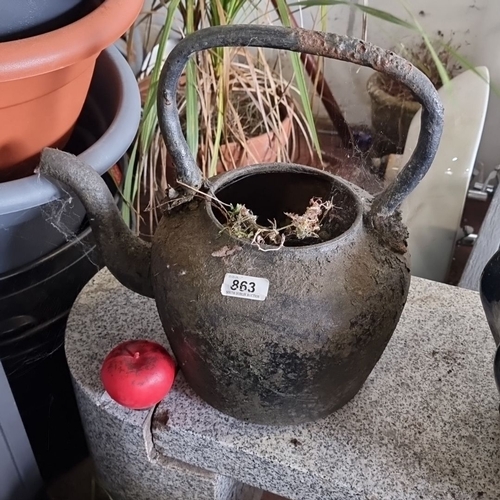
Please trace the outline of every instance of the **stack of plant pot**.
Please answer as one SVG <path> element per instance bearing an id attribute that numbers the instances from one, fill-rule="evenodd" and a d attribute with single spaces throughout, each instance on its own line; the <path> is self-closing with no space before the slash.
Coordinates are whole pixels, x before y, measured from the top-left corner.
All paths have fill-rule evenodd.
<path id="1" fill-rule="evenodd" d="M 119 163 L 135 136 L 140 118 L 140 99 L 136 80 L 127 62 L 113 45 L 133 23 L 141 9 L 144 0 L 16 0 L 2 3 L 0 22 L 0 355 L 42 474 L 47 482 L 81 457 L 85 447 L 63 351 L 64 333 L 68 313 L 78 293 L 100 267 L 93 250 L 94 245 L 83 207 L 71 193 L 39 177 L 35 172 L 41 150 L 48 146 L 64 149 L 77 155 L 100 174 L 108 177 L 110 188 L 115 185 L 106 172 Z"/>

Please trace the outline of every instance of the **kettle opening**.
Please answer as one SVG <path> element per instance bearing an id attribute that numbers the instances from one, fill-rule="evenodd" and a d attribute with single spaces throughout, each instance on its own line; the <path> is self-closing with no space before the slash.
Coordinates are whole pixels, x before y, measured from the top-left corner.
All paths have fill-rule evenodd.
<path id="1" fill-rule="evenodd" d="M 342 181 L 330 174 L 308 167 L 274 164 L 242 168 L 228 172 L 215 181 L 210 191 L 212 196 L 224 203 L 232 206 L 243 205 L 256 216 L 258 225 L 271 227 L 273 223 L 279 228 L 289 225 L 291 220 L 288 214 L 304 215 L 314 199 L 320 202 L 331 201 L 332 207 L 321 217 L 321 224 L 314 236 L 301 238 L 293 237 L 288 238 L 283 242 L 283 246 L 293 247 L 319 244 L 340 237 L 352 227 L 362 212 L 360 200 L 354 192 Z M 222 211 L 217 203 L 208 201 L 207 206 L 209 212 L 221 226 L 227 225 L 227 215 Z"/>

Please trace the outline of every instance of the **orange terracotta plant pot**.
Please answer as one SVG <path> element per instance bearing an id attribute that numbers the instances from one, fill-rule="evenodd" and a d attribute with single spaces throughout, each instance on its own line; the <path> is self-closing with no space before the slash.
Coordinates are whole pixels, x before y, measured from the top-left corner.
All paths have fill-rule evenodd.
<path id="1" fill-rule="evenodd" d="M 271 163 L 276 162 L 278 155 L 278 151 L 288 144 L 292 128 L 292 121 L 291 117 L 287 115 L 282 121 L 279 131 L 267 133 L 248 139 L 244 148 L 241 144 L 235 143 L 231 143 L 221 146 L 219 160 L 217 164 L 217 173 L 224 173 L 227 169 L 244 167 L 256 164 Z"/>
<path id="2" fill-rule="evenodd" d="M 96 9 L 83 18 L 67 26 L 41 35 L 9 42 L 0 43 L 0 182 L 11 180 L 30 175 L 37 163 L 40 151 L 47 146 L 63 147 L 70 135 L 83 106 L 94 70 L 95 62 L 101 51 L 115 42 L 132 24 L 142 8 L 143 0 L 105 0 Z"/>
<path id="3" fill-rule="evenodd" d="M 278 158 L 279 150 L 289 144 L 290 137 L 293 125 L 293 119 L 288 115 L 282 120 L 279 132 L 274 132 L 266 133 L 247 139 L 245 146 L 235 142 L 220 145 L 219 157 L 216 168 L 216 173 L 221 174 L 228 170 L 245 167 L 257 164 L 272 163 L 276 162 Z M 157 166 L 159 171 L 165 168 L 167 181 L 170 185 L 174 185 L 176 181 L 176 177 L 175 168 L 170 157 L 167 153 L 166 163 L 164 167 L 160 159 Z M 198 164 L 201 165 L 201 159 L 198 155 Z"/>

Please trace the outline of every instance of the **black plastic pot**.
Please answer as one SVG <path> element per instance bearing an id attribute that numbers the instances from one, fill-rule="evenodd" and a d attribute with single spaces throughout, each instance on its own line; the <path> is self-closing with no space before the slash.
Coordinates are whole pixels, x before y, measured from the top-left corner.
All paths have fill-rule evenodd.
<path id="1" fill-rule="evenodd" d="M 87 14 L 96 7 L 100 1 L 96 0 L 3 0 L 1 4 L 0 27 L 0 42 L 10 41 L 37 35 L 57 29 L 74 22 Z"/>
<path id="2" fill-rule="evenodd" d="M 64 353 L 64 335 L 68 314 L 78 294 L 99 268 L 94 250 L 95 246 L 90 228 L 86 227 L 76 238 L 51 254 L 11 274 L 0 276 L 0 356 L 43 478 L 48 482 L 86 456 L 87 450 Z"/>

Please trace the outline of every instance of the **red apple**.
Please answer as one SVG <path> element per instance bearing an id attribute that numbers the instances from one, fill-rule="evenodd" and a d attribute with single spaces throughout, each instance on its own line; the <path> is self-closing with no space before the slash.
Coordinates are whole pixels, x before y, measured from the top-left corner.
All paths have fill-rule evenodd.
<path id="1" fill-rule="evenodd" d="M 172 387 L 175 376 L 175 362 L 165 348 L 159 344 L 148 340 L 130 340 L 117 345 L 106 357 L 101 368 L 101 379 L 105 389 L 111 398 L 123 406 L 132 409 L 146 409 L 155 405 L 165 397 Z"/>

